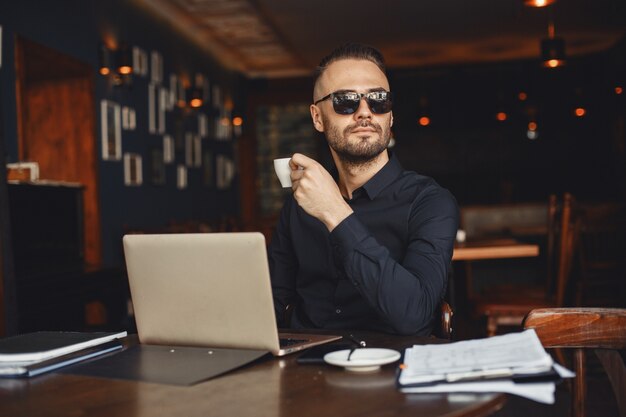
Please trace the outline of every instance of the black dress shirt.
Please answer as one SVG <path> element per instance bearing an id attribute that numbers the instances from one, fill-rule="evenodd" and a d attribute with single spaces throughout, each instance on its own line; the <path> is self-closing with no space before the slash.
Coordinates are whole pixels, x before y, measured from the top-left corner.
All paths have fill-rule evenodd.
<path id="1" fill-rule="evenodd" d="M 395 156 L 391 155 L 389 162 L 363 186 L 353 192 L 352 200 L 347 201 L 354 212 L 329 233 L 324 224 L 304 211 L 292 196 L 286 200 L 269 247 L 269 257 L 275 308 L 280 327 L 288 325 L 281 321 L 287 304 L 295 305 L 290 326 L 296 328 L 355 329 L 382 331 L 391 333 L 425 335 L 431 333 L 433 314 L 445 292 L 455 236 L 458 226 L 458 209 L 454 197 L 432 179 L 403 169 Z"/>

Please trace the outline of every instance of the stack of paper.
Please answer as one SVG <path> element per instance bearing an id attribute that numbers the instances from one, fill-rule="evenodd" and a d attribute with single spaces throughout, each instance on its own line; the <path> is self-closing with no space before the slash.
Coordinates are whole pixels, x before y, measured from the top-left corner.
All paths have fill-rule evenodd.
<path id="1" fill-rule="evenodd" d="M 123 348 L 122 344 L 117 340 L 126 336 L 127 331 L 110 333 L 106 332 L 83 333 L 77 332 L 41 332 L 29 333 L 0 339 L 0 377 L 30 377 Z"/>
<path id="2" fill-rule="evenodd" d="M 573 373 L 555 363 L 542 346 L 534 330 L 530 329 L 520 333 L 515 333 L 483 339 L 436 345 L 417 345 L 406 349 L 398 380 L 401 391 L 409 393 L 458 392 L 505 392 L 522 396 L 540 402 L 550 404 L 554 403 L 555 382 L 564 377 L 574 377 Z"/>

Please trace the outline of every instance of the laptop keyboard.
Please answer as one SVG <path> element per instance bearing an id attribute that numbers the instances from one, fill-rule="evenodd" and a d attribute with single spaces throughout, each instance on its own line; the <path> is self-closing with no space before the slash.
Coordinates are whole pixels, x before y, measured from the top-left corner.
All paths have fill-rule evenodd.
<path id="1" fill-rule="evenodd" d="M 307 339 L 284 338 L 283 338 L 279 338 L 279 341 L 280 347 L 287 347 L 307 341 Z"/>

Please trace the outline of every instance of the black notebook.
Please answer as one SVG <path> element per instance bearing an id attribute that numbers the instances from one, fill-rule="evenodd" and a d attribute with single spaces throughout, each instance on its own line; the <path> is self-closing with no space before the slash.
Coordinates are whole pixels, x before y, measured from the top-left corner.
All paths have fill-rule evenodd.
<path id="1" fill-rule="evenodd" d="M 77 363 L 101 356 L 122 349 L 122 342 L 115 340 L 98 345 L 90 347 L 46 360 L 27 363 L 0 363 L 0 377 L 32 377 Z"/>
<path id="2" fill-rule="evenodd" d="M 0 339 L 0 369 L 10 367 L 31 365 L 63 356 L 89 348 L 96 347 L 126 336 L 127 332 L 94 332 L 90 333 L 42 331 L 14 336 Z"/>

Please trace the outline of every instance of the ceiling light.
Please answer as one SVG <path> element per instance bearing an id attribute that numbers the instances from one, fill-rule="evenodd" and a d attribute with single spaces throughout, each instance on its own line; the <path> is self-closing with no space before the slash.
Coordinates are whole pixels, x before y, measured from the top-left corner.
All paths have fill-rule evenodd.
<path id="1" fill-rule="evenodd" d="M 565 43 L 564 38 L 556 37 L 553 22 L 550 22 L 548 28 L 548 33 L 549 37 L 541 40 L 541 54 L 542 66 L 549 68 L 556 68 L 565 65 Z"/>
<path id="2" fill-rule="evenodd" d="M 122 75 L 128 75 L 132 74 L 133 70 L 132 57 L 132 50 L 126 45 L 123 43 L 117 51 L 117 58 L 116 62 L 118 66 L 118 73 Z"/>
<path id="3" fill-rule="evenodd" d="M 106 75 L 110 74 L 113 63 L 112 64 L 113 59 L 112 54 L 105 44 L 100 44 L 99 49 L 99 73 L 102 75 Z"/>
<path id="4" fill-rule="evenodd" d="M 193 88 L 191 91 L 189 105 L 193 108 L 198 108 L 202 106 L 203 105 L 202 92 L 199 88 Z"/>
<path id="5" fill-rule="evenodd" d="M 555 2 L 557 0 L 524 0 L 524 5 L 530 7 L 534 7 L 538 8 L 545 7 Z"/>
<path id="6" fill-rule="evenodd" d="M 107 78 L 111 86 L 125 86 L 129 87 L 132 83 L 133 64 L 132 59 L 132 51 L 127 45 L 122 44 L 116 49 L 112 49 L 103 41 L 99 46 L 98 52 L 99 60 L 99 65 L 98 70 L 99 74 Z"/>
<path id="7" fill-rule="evenodd" d="M 527 126 L 527 138 L 530 140 L 536 140 L 539 136 L 537 128 L 538 128 L 537 123 L 534 121 L 530 121 Z"/>

